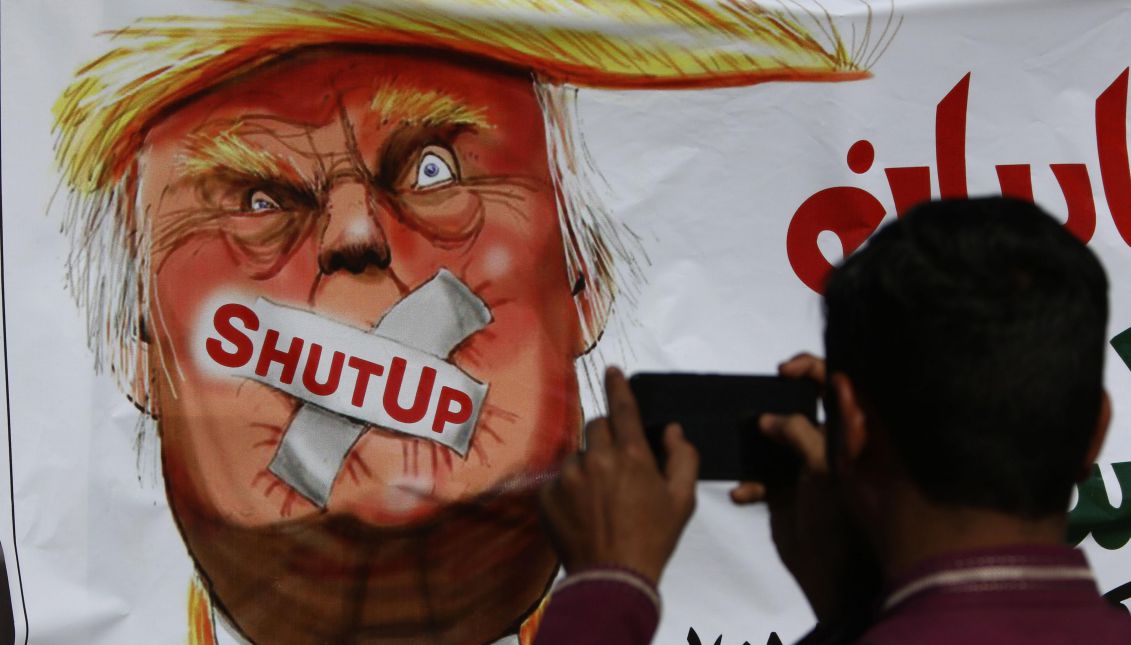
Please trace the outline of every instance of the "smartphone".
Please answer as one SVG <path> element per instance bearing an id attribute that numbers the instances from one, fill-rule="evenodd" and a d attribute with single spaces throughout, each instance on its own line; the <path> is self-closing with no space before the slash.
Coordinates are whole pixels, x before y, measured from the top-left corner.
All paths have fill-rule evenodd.
<path id="1" fill-rule="evenodd" d="M 768 438 L 758 430 L 758 418 L 765 413 L 803 415 L 816 424 L 818 389 L 813 381 L 775 376 L 678 373 L 637 373 L 630 378 L 630 385 L 640 408 L 647 438 L 661 468 L 667 459 L 662 440 L 664 427 L 675 421 L 682 426 L 685 437 L 697 448 L 700 458 L 699 480 L 707 481 L 757 481 L 767 483 L 794 481 L 798 475 L 802 461 L 790 448 Z"/>

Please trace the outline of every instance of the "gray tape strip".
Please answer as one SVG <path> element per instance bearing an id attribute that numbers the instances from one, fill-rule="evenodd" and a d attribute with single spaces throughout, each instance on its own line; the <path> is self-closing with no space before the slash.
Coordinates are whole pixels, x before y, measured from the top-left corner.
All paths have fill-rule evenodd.
<path id="1" fill-rule="evenodd" d="M 446 360 L 451 351 L 461 342 L 491 322 L 490 310 L 467 286 L 446 269 L 441 269 L 435 277 L 408 295 L 391 308 L 371 332 Z M 275 455 L 268 468 L 275 475 L 318 506 L 324 508 L 328 502 L 334 483 L 351 448 L 366 430 L 367 425 L 308 403 L 300 408 L 284 433 Z M 469 425 L 466 439 L 460 443 L 469 444 L 474 427 Z"/>

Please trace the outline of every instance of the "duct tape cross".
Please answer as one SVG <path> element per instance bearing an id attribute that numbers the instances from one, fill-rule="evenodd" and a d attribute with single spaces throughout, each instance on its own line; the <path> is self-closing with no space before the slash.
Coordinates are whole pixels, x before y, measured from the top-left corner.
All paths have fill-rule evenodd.
<path id="1" fill-rule="evenodd" d="M 467 338 L 484 328 L 492 320 L 489 308 L 466 285 L 446 269 L 441 269 L 434 278 L 409 294 L 391 308 L 369 333 L 438 358 L 448 365 L 447 359 L 452 350 Z M 352 447 L 366 430 L 367 424 L 307 401 L 302 405 L 285 431 L 268 469 L 299 493 L 321 508 L 327 505 L 334 483 Z M 443 439 L 413 432 L 409 434 L 445 444 L 464 455 L 468 449 L 478 415 L 479 401 L 475 401 L 475 414 L 451 436 Z M 486 394 L 484 386 L 479 398 Z"/>

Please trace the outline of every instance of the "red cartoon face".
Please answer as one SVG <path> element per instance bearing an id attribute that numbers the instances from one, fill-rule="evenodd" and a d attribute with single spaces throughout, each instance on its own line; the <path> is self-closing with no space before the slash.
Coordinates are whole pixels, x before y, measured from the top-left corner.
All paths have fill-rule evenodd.
<path id="1" fill-rule="evenodd" d="M 457 642 L 481 642 L 505 633 L 540 596 L 555 566 L 528 496 L 495 494 L 500 485 L 549 468 L 576 447 L 581 417 L 573 362 L 582 344 L 565 263 L 562 236 L 548 165 L 542 117 L 530 76 L 416 52 L 317 50 L 286 58 L 182 105 L 149 130 L 140 160 L 139 206 L 147 219 L 151 238 L 150 375 L 169 496 L 183 534 L 218 603 L 244 632 L 258 642 L 363 641 L 413 642 L 424 634 L 446 634 Z M 405 390 L 393 399 L 402 415 L 467 420 L 470 438 L 462 452 L 422 432 L 416 436 L 341 409 L 335 423 L 356 429 L 360 439 L 344 448 L 325 503 L 313 502 L 268 468 L 301 410 L 315 400 L 279 384 L 291 368 L 291 383 L 335 384 L 350 400 L 364 381 L 374 397 L 398 373 Z M 473 297 L 485 322 L 455 335 L 454 349 L 428 359 L 440 376 L 425 389 L 422 365 L 382 364 L 355 347 L 358 360 L 333 339 L 366 335 L 410 295 L 441 273 Z M 403 307 L 400 335 L 447 333 L 469 310 L 441 299 Z M 225 304 L 258 302 L 293 313 L 287 324 L 215 315 Z M 270 378 L 256 379 L 218 371 L 211 356 L 236 356 L 243 338 L 249 343 L 248 370 L 262 363 Z M 471 417 L 471 398 L 440 397 L 444 373 L 481 385 L 486 393 Z M 303 381 L 315 342 L 324 354 Z M 321 442 L 317 423 L 305 429 Z"/>

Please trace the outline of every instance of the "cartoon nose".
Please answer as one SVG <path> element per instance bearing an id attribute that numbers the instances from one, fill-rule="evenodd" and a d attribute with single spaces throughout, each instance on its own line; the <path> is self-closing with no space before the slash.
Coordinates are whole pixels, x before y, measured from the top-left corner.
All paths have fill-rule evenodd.
<path id="1" fill-rule="evenodd" d="M 323 274 L 332 274 L 343 269 L 357 275 L 372 266 L 383 269 L 388 267 L 391 261 L 391 250 L 378 218 L 379 212 L 384 206 L 375 191 L 359 181 L 349 181 L 334 186 L 329 193 L 327 205 L 328 220 L 322 233 L 319 252 L 319 265 Z"/>

